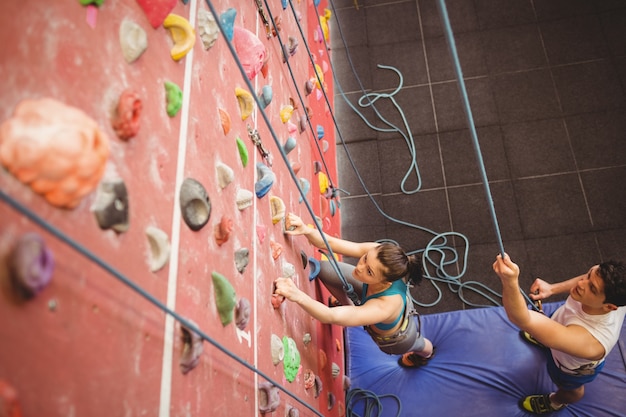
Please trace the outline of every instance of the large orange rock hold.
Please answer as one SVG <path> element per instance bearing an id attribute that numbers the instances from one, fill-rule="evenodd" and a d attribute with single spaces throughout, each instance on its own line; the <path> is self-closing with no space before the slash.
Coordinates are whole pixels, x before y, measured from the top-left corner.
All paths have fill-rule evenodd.
<path id="1" fill-rule="evenodd" d="M 45 98 L 36 100 L 25 100 L 18 104 L 12 117 L 0 125 L 0 162 L 10 173 L 37 193 L 42 195 L 50 204 L 62 208 L 74 208 L 80 203 L 81 199 L 95 188 L 103 175 L 109 154 L 109 139 L 100 129 L 96 122 L 79 109 L 68 106 L 54 99 Z"/>

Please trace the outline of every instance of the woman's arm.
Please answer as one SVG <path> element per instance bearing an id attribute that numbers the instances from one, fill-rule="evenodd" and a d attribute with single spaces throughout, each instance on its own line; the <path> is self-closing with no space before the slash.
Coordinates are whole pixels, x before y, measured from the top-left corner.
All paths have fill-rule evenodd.
<path id="1" fill-rule="evenodd" d="M 403 302 L 401 296 L 396 296 L 382 297 L 369 300 L 361 306 L 341 306 L 330 308 L 320 302 L 316 301 L 304 292 L 297 288 L 293 280 L 289 278 L 279 278 L 274 281 L 275 287 L 275 293 L 283 296 L 289 300 L 296 303 L 305 311 L 310 315 L 321 322 L 327 324 L 334 324 L 349 327 L 371 325 L 395 318 L 395 314 Z"/>
<path id="2" fill-rule="evenodd" d="M 315 228 L 305 225 L 300 217 L 292 213 L 288 213 L 285 218 L 285 233 L 291 235 L 304 235 L 308 240 L 312 244 L 316 247 L 324 250 L 326 247 L 320 231 Z M 347 256 L 358 258 L 374 247 L 379 245 L 374 242 L 367 242 L 359 243 L 337 238 L 324 234 L 324 236 L 333 252 Z"/>

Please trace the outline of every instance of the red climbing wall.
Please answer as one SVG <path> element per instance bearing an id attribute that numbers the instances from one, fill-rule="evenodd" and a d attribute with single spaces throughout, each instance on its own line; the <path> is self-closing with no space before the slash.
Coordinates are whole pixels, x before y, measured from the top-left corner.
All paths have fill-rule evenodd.
<path id="1" fill-rule="evenodd" d="M 197 36 L 193 50 L 178 62 L 171 59 L 172 35 L 160 24 L 154 29 L 139 3 L 150 3 L 195 22 L 200 9 L 208 9 L 206 2 L 107 0 L 98 8 L 81 6 L 78 1 L 50 2 L 28 0 L 4 4 L 0 38 L 4 40 L 4 57 L 0 64 L 0 122 L 7 121 L 20 101 L 48 97 L 85 111 L 108 137 L 110 152 L 103 179 L 121 178 L 127 187 L 129 203 L 129 229 L 122 233 L 100 229 L 92 211 L 97 191 L 87 194 L 75 209 L 57 209 L 5 170 L 0 171 L 0 187 L 2 191 L 184 317 L 193 320 L 201 330 L 228 351 L 255 367 L 316 410 L 318 415 L 337 416 L 344 414 L 342 378 L 330 374 L 333 361 L 344 371 L 342 329 L 318 324 L 293 304 L 283 303 L 277 311 L 271 306 L 272 280 L 281 275 L 286 262 L 295 266 L 297 284 L 322 300 L 328 295 L 310 281 L 301 261 L 301 252 L 320 258 L 304 238 L 284 236 L 280 223 L 273 225 L 269 196 L 280 197 L 288 209 L 312 221 L 270 131 L 256 107 L 251 117 L 242 121 L 234 88 L 248 89 L 222 35 L 208 51 Z M 177 365 L 183 346 L 179 325 L 143 297 L 4 202 L 0 200 L 0 378 L 16 388 L 24 416 L 196 415 L 231 416 L 256 416 L 263 397 L 256 388 L 263 379 L 206 341 L 198 366 L 184 376 Z M 285 44 L 292 35 L 300 44 L 289 62 L 296 83 L 283 59 L 278 37 L 267 38 L 254 1 L 212 1 L 217 14 L 236 8 L 235 26 L 257 33 L 268 54 L 267 71 L 252 80 L 255 92 L 270 84 L 274 97 L 265 110 L 280 144 L 289 137 L 288 124 L 281 121 L 279 111 L 293 100 L 297 105 L 290 119 L 296 125 L 305 112 L 296 92 L 302 93 L 314 130 L 320 124 L 326 133 L 319 141 L 310 130 L 295 134 L 297 146 L 286 158 L 301 165 L 297 175 L 312 184 L 307 198 L 328 234 L 339 235 L 339 213 L 331 214 L 327 200 L 321 196 L 313 162 L 325 159 L 329 177 L 336 182 L 335 154 L 332 123 L 326 103 L 319 90 L 305 97 L 304 84 L 315 74 L 291 7 L 283 10 L 279 1 L 268 2 L 270 15 L 281 18 L 280 37 Z M 33 299 L 24 301 L 12 291 L 7 264 L 16 240 L 26 232 L 39 232 L 54 255 L 55 265 L 51 283 Z M 194 232 L 182 221 L 177 197 L 181 182 L 190 176 L 206 187 L 212 206 L 208 224 Z M 245 330 L 220 322 L 211 273 L 220 272 L 235 289 L 237 299 L 246 298 L 251 302 L 251 318 Z M 254 164 L 264 161 L 248 135 L 247 125 L 258 130 L 265 148 L 271 152 L 276 179 L 269 193 L 242 211 L 235 204 L 238 189 L 253 190 L 258 179 Z M 143 101 L 139 133 L 127 142 L 120 140 L 110 125 L 121 91 L 131 87 Z M 293 1 L 313 56 L 324 72 L 328 96 L 332 101 L 332 86 L 328 53 L 316 34 L 319 21 L 311 1 Z M 271 334 L 294 339 L 301 358 L 301 368 L 293 383 L 285 379 L 282 364 L 274 365 L 270 355 Z M 118 30 L 124 18 L 132 20 L 147 32 L 148 49 L 130 65 L 122 55 Z M 169 261 L 155 273 L 150 270 L 151 249 L 145 231 L 150 225 L 167 233 L 171 246 Z M 166 112 L 165 80 L 177 84 L 183 91 L 183 108 L 172 118 Z M 281 404 L 273 415 L 284 416 L 292 406 L 303 416 L 317 414 L 281 391 Z M 213 232 L 224 216 L 233 220 L 234 227 L 227 242 L 218 246 Z M 310 368 L 323 382 L 321 395 L 304 388 L 303 371 Z M 217 163 L 226 164 L 234 172 L 234 180 L 222 189 L 218 184 Z M 242 274 L 234 264 L 234 251 L 248 247 L 251 259 Z M 250 158 L 244 167 L 236 145 L 237 136 L 244 141 Z M 218 108 L 226 111 L 232 120 L 231 130 L 225 135 Z M 282 254 L 273 259 L 271 241 L 282 245 Z M 313 335 L 311 344 L 302 343 L 305 332 Z M 329 392 L 338 402 L 329 412 Z M 329 149 L 320 152 L 325 140 Z M 317 7 L 323 14 L 324 1 Z"/>

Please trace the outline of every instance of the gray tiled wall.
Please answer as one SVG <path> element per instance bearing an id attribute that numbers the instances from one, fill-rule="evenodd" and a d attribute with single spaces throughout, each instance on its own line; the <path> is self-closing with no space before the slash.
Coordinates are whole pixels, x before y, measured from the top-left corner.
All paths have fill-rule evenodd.
<path id="1" fill-rule="evenodd" d="M 537 275 L 554 282 L 585 272 L 592 264 L 611 258 L 626 259 L 626 1 L 616 0 L 450 0 L 446 2 L 504 246 L 522 270 L 522 287 L 526 290 Z M 331 28 L 332 63 L 338 83 L 335 88 L 339 176 L 338 185 L 350 193 L 341 198 L 342 236 L 354 240 L 394 239 L 408 250 L 422 250 L 437 233 L 453 232 L 465 235 L 469 241 L 468 261 L 461 281 L 479 281 L 499 292 L 500 284 L 490 267 L 499 250 L 486 196 L 441 22 L 436 0 L 398 1 L 362 0 L 333 1 Z M 347 105 L 340 91 L 355 106 L 364 91 L 389 94 L 400 85 L 396 73 L 376 67 L 380 64 L 397 68 L 404 78 L 401 90 L 393 96 L 405 115 L 412 134 L 421 182 L 420 191 L 407 195 L 402 189 L 402 179 L 409 171 L 403 190 L 413 190 L 419 185 L 416 172 L 410 169 L 412 157 L 405 140 L 398 132 L 382 132 L 372 129 Z M 437 312 L 468 308 L 448 286 L 439 284 L 443 292 L 440 303 L 422 311 Z M 387 99 L 375 102 L 376 109 L 394 125 L 403 126 L 402 119 Z M 438 296 L 433 286 L 425 281 L 417 290 L 416 298 L 430 302 Z M 372 198 L 361 186 L 341 146 L 342 138 Z M 372 107 L 358 108 L 374 126 L 381 126 Z M 397 223 L 379 212 L 372 199 L 387 216 L 425 228 L 417 229 Z M 465 297 L 480 304 L 485 300 L 464 290 Z M 459 237 L 447 239 L 463 253 Z M 457 274 L 453 264 L 447 269 L 450 274 Z"/>

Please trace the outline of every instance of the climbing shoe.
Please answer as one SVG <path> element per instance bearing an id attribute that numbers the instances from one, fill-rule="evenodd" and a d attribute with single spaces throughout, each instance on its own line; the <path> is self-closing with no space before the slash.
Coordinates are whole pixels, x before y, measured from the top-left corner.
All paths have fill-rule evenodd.
<path id="1" fill-rule="evenodd" d="M 562 410 L 566 405 L 564 404 L 557 408 L 553 407 L 550 401 L 550 394 L 540 394 L 538 395 L 534 395 L 528 396 L 521 400 L 519 404 L 522 409 L 529 412 L 536 414 L 545 414 L 554 412 Z"/>
<path id="2" fill-rule="evenodd" d="M 435 356 L 436 349 L 434 346 L 433 349 L 432 354 L 427 358 L 419 355 L 413 352 L 408 352 L 401 356 L 398 360 L 398 364 L 403 367 L 412 368 L 417 368 L 421 367 L 425 365 Z"/>
<path id="3" fill-rule="evenodd" d="M 546 346 L 545 346 L 539 342 L 534 338 L 527 332 L 526 331 L 520 330 L 519 334 L 522 339 L 529 343 L 541 348 L 546 349 Z"/>

